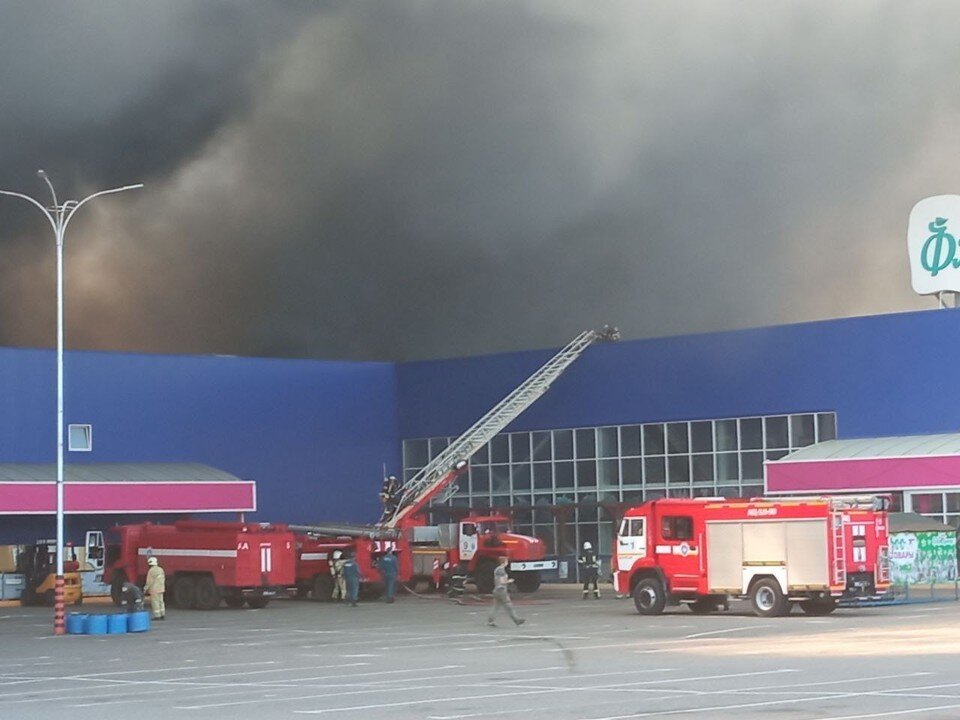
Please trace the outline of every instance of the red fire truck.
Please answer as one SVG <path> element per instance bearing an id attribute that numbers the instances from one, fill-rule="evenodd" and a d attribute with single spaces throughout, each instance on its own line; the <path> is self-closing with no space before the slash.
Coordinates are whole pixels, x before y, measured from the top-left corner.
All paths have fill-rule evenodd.
<path id="1" fill-rule="evenodd" d="M 508 518 L 499 515 L 477 516 L 471 515 L 456 523 L 436 525 L 406 525 L 398 531 L 381 531 L 371 526 L 364 537 L 350 537 L 351 527 L 321 526 L 291 526 L 298 532 L 297 589 L 301 597 L 310 596 L 320 601 L 332 598 L 333 582 L 329 567 L 334 551 L 351 552 L 358 563 L 362 577 L 361 592 L 368 597 L 376 597 L 381 592 L 379 572 L 375 568 L 376 559 L 389 549 L 396 553 L 399 567 L 398 580 L 403 583 L 431 582 L 435 565 L 449 569 L 461 564 L 462 570 L 472 576 L 479 592 L 491 592 L 493 588 L 493 573 L 501 554 L 510 558 L 509 570 L 520 592 L 535 592 L 540 584 L 540 571 L 556 567 L 556 560 L 545 560 L 544 544 L 537 538 L 511 532 Z"/>
<path id="2" fill-rule="evenodd" d="M 291 526 L 297 531 L 296 544 L 297 550 L 295 579 L 298 597 L 311 597 L 319 602 L 332 600 L 334 582 L 330 568 L 334 552 L 352 553 L 358 565 L 361 577 L 361 595 L 370 598 L 377 597 L 381 591 L 379 574 L 375 567 L 375 560 L 388 549 L 398 550 L 398 543 L 392 540 L 378 540 L 365 537 L 336 536 L 336 530 L 324 528 L 326 534 L 316 532 L 319 528 L 304 526 Z M 397 552 L 398 562 L 402 566 L 410 554 Z M 405 582 L 409 575 L 401 566 L 398 579 Z"/>
<path id="3" fill-rule="evenodd" d="M 157 557 L 166 574 L 166 597 L 181 608 L 214 609 L 224 600 L 229 607 L 239 608 L 245 604 L 252 608 L 265 608 L 269 599 L 293 585 L 296 559 L 295 537 L 285 526 L 250 523 L 214 522 L 185 520 L 169 525 L 146 523 L 113 527 L 106 532 L 106 562 L 105 577 L 110 579 L 112 599 L 119 605 L 122 585 L 129 580 L 142 586 L 145 580 L 148 556 Z"/>
<path id="4" fill-rule="evenodd" d="M 299 555 L 297 583 L 301 596 L 311 590 L 316 599 L 329 598 L 329 561 L 333 550 L 350 550 L 357 559 L 366 585 L 376 583 L 379 575 L 371 569 L 375 556 L 389 546 L 397 551 L 400 582 L 432 578 L 434 562 L 453 567 L 458 565 L 471 576 L 481 593 L 493 589 L 493 573 L 498 555 L 510 558 L 508 569 L 520 591 L 531 592 L 539 588 L 541 571 L 558 567 L 556 560 L 544 560 L 545 550 L 540 539 L 511 533 L 508 518 L 500 516 L 467 517 L 458 523 L 427 525 L 424 515 L 431 501 L 441 501 L 457 492 L 456 478 L 465 471 L 470 457 L 548 390 L 552 383 L 594 342 L 618 340 L 618 329 L 607 326 L 600 330 L 581 333 L 408 480 L 380 524 L 371 526 L 337 525 L 291 526 L 298 534 Z"/>
<path id="5" fill-rule="evenodd" d="M 730 597 L 749 599 L 757 616 L 770 617 L 787 614 L 795 601 L 806 614 L 821 615 L 832 612 L 840 599 L 877 598 L 889 589 L 887 497 L 838 497 L 732 500 L 716 498 L 655 500 L 627 511 L 619 528 L 614 557 L 614 582 L 617 593 L 631 593 L 639 613 L 649 615 L 661 614 L 667 604 L 687 604 L 693 612 L 706 613 L 726 605 Z"/>

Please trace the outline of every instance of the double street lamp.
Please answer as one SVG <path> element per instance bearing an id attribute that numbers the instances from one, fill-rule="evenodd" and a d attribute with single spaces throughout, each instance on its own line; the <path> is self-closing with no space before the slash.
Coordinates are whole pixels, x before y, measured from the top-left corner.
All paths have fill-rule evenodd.
<path id="1" fill-rule="evenodd" d="M 141 188 L 142 184 L 130 185 L 96 192 L 78 201 L 71 199 L 59 204 L 52 182 L 42 169 L 37 172 L 48 187 L 54 204 L 48 207 L 32 197 L 16 192 L 0 190 L 0 194 L 20 198 L 29 202 L 38 208 L 48 220 L 55 234 L 57 255 L 57 467 L 56 490 L 56 569 L 54 631 L 57 636 L 65 633 L 64 616 L 64 588 L 63 527 L 64 443 L 63 358 L 64 337 L 63 292 L 64 287 L 63 270 L 63 248 L 66 229 L 77 210 L 89 201 L 101 196 Z"/>

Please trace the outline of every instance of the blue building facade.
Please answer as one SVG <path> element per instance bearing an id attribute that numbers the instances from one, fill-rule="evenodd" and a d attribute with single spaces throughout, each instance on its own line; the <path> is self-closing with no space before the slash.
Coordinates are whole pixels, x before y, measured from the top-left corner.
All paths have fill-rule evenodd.
<path id="1" fill-rule="evenodd" d="M 458 508 L 510 507 L 520 528 L 542 536 L 556 553 L 566 552 L 587 538 L 603 545 L 615 518 L 609 505 L 669 495 L 754 493 L 762 484 L 762 462 L 823 439 L 947 432 L 960 430 L 960 406 L 953 392 L 952 360 L 960 355 L 960 314 L 946 310 L 855 318 L 759 329 L 603 344 L 591 347 L 540 400 L 471 460 L 470 470 L 450 504 Z M 383 466 L 410 475 L 554 354 L 550 350 L 401 364 L 71 352 L 66 355 L 66 422 L 93 425 L 93 452 L 67 454 L 67 462 L 200 462 L 258 482 L 258 520 L 309 522 L 318 520 L 368 522 L 379 516 L 376 497 Z M 55 357 L 52 351 L 0 349 L 0 462 L 53 462 L 55 458 Z M 44 519 L 0 517 L 0 543 L 26 541 L 45 533 Z M 74 518 L 68 527 L 75 534 L 90 526 L 92 518 Z"/>
<path id="2" fill-rule="evenodd" d="M 65 453 L 67 463 L 104 462 L 199 462 L 257 482 L 257 520 L 307 523 L 322 520 L 370 521 L 379 516 L 377 495 L 383 466 L 399 466 L 396 406 L 396 373 L 393 364 L 153 355 L 69 351 L 65 358 L 65 419 L 68 424 L 90 424 L 93 428 L 93 451 Z M 0 349 L 0 459 L 10 463 L 52 463 L 56 456 L 56 421 L 55 352 L 43 350 Z M 0 543 L 26 542 L 54 531 L 53 519 L 0 517 Z M 85 529 L 132 519 L 113 516 L 103 519 L 76 517 L 67 519 L 67 535 L 80 542 Z"/>

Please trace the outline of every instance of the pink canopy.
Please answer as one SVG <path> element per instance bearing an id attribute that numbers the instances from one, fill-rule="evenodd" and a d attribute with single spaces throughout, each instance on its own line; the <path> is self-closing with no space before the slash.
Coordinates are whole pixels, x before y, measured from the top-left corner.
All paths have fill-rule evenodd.
<path id="1" fill-rule="evenodd" d="M 238 512 L 256 511 L 256 482 L 243 480 L 206 466 L 190 464 L 98 464 L 69 467 L 65 475 L 64 490 L 64 512 L 72 514 Z M 0 514 L 51 514 L 56 512 L 55 467 L 44 465 L 0 465 Z"/>
<path id="2" fill-rule="evenodd" d="M 960 435 L 952 434 L 855 440 L 833 440 L 801 449 L 777 461 L 768 461 L 765 466 L 766 491 L 771 494 L 784 493 L 799 493 L 881 491 L 920 488 L 960 488 Z"/>

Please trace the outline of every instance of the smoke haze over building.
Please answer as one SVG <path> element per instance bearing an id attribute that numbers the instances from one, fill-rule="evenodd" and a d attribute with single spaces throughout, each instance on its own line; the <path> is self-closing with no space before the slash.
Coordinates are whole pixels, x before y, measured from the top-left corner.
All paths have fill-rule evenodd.
<path id="1" fill-rule="evenodd" d="M 957 191 L 960 44 L 953 37 L 960 10 L 956 3 L 690 2 L 527 0 L 505 3 L 396 0 L 392 2 L 38 1 L 0 8 L 0 188 L 44 196 L 35 169 L 46 168 L 62 196 L 73 198 L 107 187 L 143 181 L 147 188 L 85 206 L 66 237 L 68 347 L 133 351 L 402 360 L 559 345 L 585 327 L 615 322 L 630 339 L 933 306 L 911 292 L 905 240 L 908 210 L 923 196 Z M 0 198 L 0 345 L 51 346 L 54 340 L 54 249 L 50 230 L 34 208 Z"/>

